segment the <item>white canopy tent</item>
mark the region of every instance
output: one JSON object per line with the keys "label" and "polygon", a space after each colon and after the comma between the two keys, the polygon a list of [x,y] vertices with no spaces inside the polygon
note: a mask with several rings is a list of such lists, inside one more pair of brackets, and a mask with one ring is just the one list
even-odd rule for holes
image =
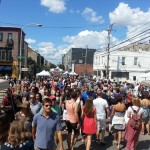
{"label": "white canopy tent", "polygon": [[47,71],[44,70],[42,71],[41,72],[36,74],[36,76],[50,76],[50,73]]}
{"label": "white canopy tent", "polygon": [[58,67],[58,66],[54,69],[60,71],[60,72],[64,71]]}
{"label": "white canopy tent", "polygon": [[74,76],[78,75],[78,74],[72,71],[73,72],[71,72],[68,74]]}
{"label": "white canopy tent", "polygon": [[70,72],[66,71],[62,74],[65,75],[70,74],[68,73]]}
{"label": "white canopy tent", "polygon": [[56,69],[53,68],[49,70],[51,71],[49,72],[52,72]]}

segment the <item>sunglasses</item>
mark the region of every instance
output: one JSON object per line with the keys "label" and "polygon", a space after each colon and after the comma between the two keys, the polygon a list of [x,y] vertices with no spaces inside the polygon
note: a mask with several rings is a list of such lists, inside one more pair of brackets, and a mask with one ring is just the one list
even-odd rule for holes
{"label": "sunglasses", "polygon": [[46,107],[51,107],[53,105],[43,105]]}
{"label": "sunglasses", "polygon": [[30,97],[30,99],[34,99],[34,97]]}

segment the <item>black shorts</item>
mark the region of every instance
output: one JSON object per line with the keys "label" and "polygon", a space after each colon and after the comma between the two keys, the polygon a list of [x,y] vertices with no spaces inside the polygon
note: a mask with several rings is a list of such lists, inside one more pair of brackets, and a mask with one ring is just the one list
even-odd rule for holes
{"label": "black shorts", "polygon": [[67,129],[68,133],[72,133],[73,130],[74,132],[74,134],[79,134],[79,129],[77,129],[77,127],[78,123],[72,123],[68,121],[66,121]]}

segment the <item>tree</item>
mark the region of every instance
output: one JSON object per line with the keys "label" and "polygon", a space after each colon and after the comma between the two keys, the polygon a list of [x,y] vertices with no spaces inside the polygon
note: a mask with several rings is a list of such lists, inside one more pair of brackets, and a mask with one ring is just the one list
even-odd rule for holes
{"label": "tree", "polygon": [[56,65],[51,63],[50,66],[50,68],[56,68]]}
{"label": "tree", "polygon": [[63,64],[59,64],[58,67],[63,70],[65,70],[65,68]]}

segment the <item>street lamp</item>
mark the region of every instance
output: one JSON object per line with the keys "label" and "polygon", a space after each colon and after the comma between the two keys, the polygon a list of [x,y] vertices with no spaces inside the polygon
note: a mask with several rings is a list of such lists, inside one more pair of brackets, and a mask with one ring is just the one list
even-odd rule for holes
{"label": "street lamp", "polygon": [[27,24],[21,28],[19,29],[21,29],[20,34],[20,47],[19,45],[20,51],[20,57],[19,70],[19,79],[21,79],[21,75],[22,69],[21,71],[22,61],[22,33],[24,28],[30,26],[30,27],[35,26],[41,27],[42,25],[43,24],[39,24],[31,23],[32,24]]}

